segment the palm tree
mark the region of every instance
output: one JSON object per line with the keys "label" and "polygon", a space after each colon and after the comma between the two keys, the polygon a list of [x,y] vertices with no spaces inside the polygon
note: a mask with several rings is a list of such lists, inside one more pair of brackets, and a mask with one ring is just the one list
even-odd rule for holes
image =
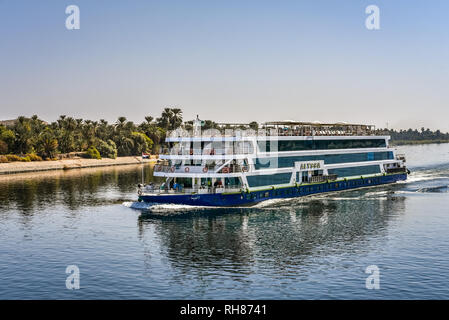
{"label": "palm tree", "polygon": [[126,122],[126,117],[121,116],[121,117],[118,118],[115,125],[115,130],[116,128],[117,133],[120,133],[123,129]]}
{"label": "palm tree", "polygon": [[15,132],[15,151],[21,154],[27,153],[31,150],[32,146],[31,142],[33,137],[32,132],[32,127],[31,129],[30,121],[23,116],[19,116],[12,130]]}
{"label": "palm tree", "polygon": [[122,116],[120,117],[119,118],[118,116],[117,125],[122,125],[122,127],[125,123],[127,119],[125,118],[127,117]]}
{"label": "palm tree", "polygon": [[130,138],[126,136],[122,136],[118,137],[117,145],[118,155],[123,156],[130,155],[134,146],[134,141]]}
{"label": "palm tree", "polygon": [[65,121],[66,115],[60,115],[59,119],[57,119],[57,123],[59,128],[63,128],[65,125]]}
{"label": "palm tree", "polygon": [[166,130],[169,129],[171,123],[172,115],[172,110],[169,108],[164,108],[163,113],[162,111],[161,117],[157,119],[158,126]]}
{"label": "palm tree", "polygon": [[151,124],[151,122],[155,119],[151,116],[145,116],[145,121],[146,119],[147,124]]}
{"label": "palm tree", "polygon": [[58,142],[50,128],[46,128],[39,136],[37,141],[37,145],[38,153],[44,157],[49,158],[53,158],[55,155],[57,151],[58,146]]}
{"label": "palm tree", "polygon": [[175,108],[171,109],[172,113],[171,124],[170,122],[172,131],[173,130],[178,128],[182,123],[182,110],[178,108]]}

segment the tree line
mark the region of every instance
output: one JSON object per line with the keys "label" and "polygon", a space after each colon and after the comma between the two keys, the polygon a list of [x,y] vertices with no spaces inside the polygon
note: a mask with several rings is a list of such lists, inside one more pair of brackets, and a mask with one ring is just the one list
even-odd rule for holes
{"label": "tree line", "polygon": [[[96,121],[75,118],[62,115],[54,122],[48,123],[40,119],[35,115],[30,118],[22,116],[7,125],[0,125],[0,162],[17,161],[29,161],[47,159],[53,159],[59,155],[80,152],[83,156],[91,158],[99,158],[103,157],[112,158],[119,156],[132,156],[148,153],[157,154],[166,137],[167,132],[183,126],[186,130],[191,130],[193,126],[193,121],[183,122],[183,111],[178,108],[165,108],[159,117],[146,116],[144,121],[139,124],[129,121],[124,116],[118,118],[116,122],[110,123],[103,119]],[[376,135],[390,135],[393,143],[401,144],[410,143],[449,142],[449,133],[443,133],[439,130],[433,131],[423,127],[420,131],[416,129],[401,130],[387,129],[376,129]],[[227,129],[211,120],[205,120],[202,124],[202,129]],[[250,129],[258,130],[258,122],[252,122],[248,125],[242,125],[241,129]]]}
{"label": "tree line", "polygon": [[443,142],[449,142],[449,132],[444,133],[439,130],[433,131],[428,128],[422,127],[420,130],[416,129],[411,129],[406,130],[382,129],[377,130],[376,134],[383,135],[387,135],[391,136],[391,141],[399,144],[420,143]]}
{"label": "tree line", "polygon": [[35,115],[30,118],[21,116],[10,125],[0,125],[0,152],[3,162],[18,160],[25,161],[47,159],[53,159],[58,155],[81,151],[84,156],[92,158],[126,156],[139,155],[143,153],[157,153],[161,144],[164,142],[166,134],[169,130],[173,130],[181,126],[183,122],[181,109],[175,108],[165,108],[160,117],[146,116],[144,121],[138,125],[124,117],[119,117],[115,123],[109,123],[105,120],[95,121],[80,119],[62,115],[55,121],[51,123],[47,123]]}

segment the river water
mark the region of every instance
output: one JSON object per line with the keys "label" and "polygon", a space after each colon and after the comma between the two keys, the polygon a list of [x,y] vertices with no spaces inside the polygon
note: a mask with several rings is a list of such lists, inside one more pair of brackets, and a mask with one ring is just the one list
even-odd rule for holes
{"label": "river water", "polygon": [[[449,192],[449,144],[398,147],[399,151],[406,154],[408,166],[412,172],[408,182],[292,200],[268,201],[251,208],[215,209],[162,205],[136,209],[136,184],[142,180],[142,166],[133,166],[13,175],[0,178],[0,299],[313,299],[418,299],[449,298]],[[75,290],[66,289],[66,267],[75,264],[79,270],[80,289]],[[366,267],[376,265],[379,271],[379,289],[366,289]],[[147,182],[151,179],[152,169],[146,164],[143,173]]]}

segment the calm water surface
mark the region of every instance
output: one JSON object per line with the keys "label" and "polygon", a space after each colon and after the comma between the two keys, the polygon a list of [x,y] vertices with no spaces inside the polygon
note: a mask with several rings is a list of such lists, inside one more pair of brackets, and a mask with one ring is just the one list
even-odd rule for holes
{"label": "calm water surface", "polygon": [[[142,178],[142,167],[136,166],[16,175],[0,178],[0,299],[7,299],[240,299],[372,299],[449,298],[449,286],[447,279],[449,272],[449,144],[399,147],[400,152],[405,154],[412,173],[407,182],[393,185],[292,200],[269,201],[252,208],[211,209],[164,205],[135,209],[136,185]],[[380,290],[365,289],[365,268],[376,264],[380,270]],[[77,265],[80,270],[80,290],[68,290],[65,285],[67,265]],[[144,173],[147,182],[151,178],[151,167],[145,166]]]}

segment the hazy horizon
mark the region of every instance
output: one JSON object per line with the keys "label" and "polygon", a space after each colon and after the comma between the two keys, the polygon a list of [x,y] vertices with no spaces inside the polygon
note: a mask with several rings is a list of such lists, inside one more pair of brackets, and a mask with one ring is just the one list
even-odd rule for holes
{"label": "hazy horizon", "polygon": [[[442,1],[415,1],[412,6],[406,1],[357,1],[347,2],[323,1],[245,1],[210,2],[162,1],[109,2],[105,1],[42,1],[34,3],[0,0],[0,64],[0,121],[36,114],[45,121],[54,121],[61,115],[94,120],[105,119],[113,123],[120,115],[135,123],[142,122],[147,114],[157,118],[165,107],[182,108],[185,120],[193,120],[198,113],[200,118],[222,122],[240,122],[286,120],[363,123],[372,124],[379,128],[412,129],[427,128],[449,132],[449,91],[447,85],[449,78],[449,21],[446,16],[449,11],[449,3]],[[375,3],[380,9],[380,30],[368,30],[365,26],[365,7]],[[67,31],[65,8],[72,4],[79,6],[81,29]]]}

